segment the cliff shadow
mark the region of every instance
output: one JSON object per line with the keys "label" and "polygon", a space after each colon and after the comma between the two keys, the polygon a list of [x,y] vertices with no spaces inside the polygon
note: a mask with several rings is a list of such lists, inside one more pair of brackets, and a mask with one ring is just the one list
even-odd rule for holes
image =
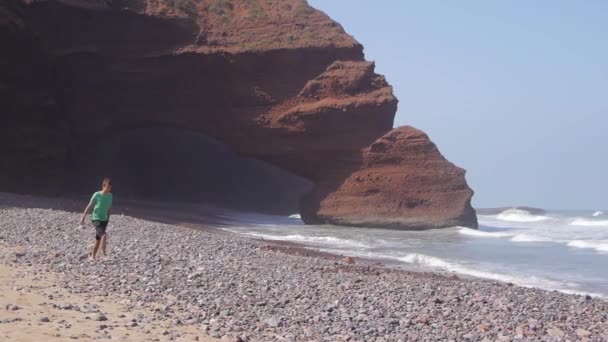
{"label": "cliff shadow", "polygon": [[227,146],[202,134],[184,129],[164,127],[125,128],[109,133],[101,138],[87,150],[83,150],[70,161],[65,182],[65,192],[74,195],[85,195],[99,188],[99,183],[104,176],[112,177],[114,190],[118,199],[160,201],[178,203],[201,203],[238,210],[284,215],[298,212],[300,196],[311,189],[311,182],[267,163],[251,158],[241,157]]}

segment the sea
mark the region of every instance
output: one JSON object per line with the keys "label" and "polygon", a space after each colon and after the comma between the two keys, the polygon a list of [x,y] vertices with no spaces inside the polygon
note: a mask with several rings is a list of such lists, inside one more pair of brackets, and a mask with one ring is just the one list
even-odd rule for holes
{"label": "sea", "polygon": [[260,239],[296,242],[311,248],[343,255],[373,259],[390,266],[427,271],[446,272],[492,280],[512,283],[522,286],[608,298],[608,213],[601,211],[547,211],[543,214],[534,214],[526,210],[511,208],[494,215],[478,215],[480,226],[478,230],[462,227],[417,231],[406,231],[370,228],[343,227],[328,225],[305,225],[297,214],[286,217],[257,214],[229,212],[222,216],[222,229],[246,236]]}

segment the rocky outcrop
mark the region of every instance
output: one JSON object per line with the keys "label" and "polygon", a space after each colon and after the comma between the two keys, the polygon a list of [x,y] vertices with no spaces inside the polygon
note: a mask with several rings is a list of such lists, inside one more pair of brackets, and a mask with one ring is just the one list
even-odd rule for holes
{"label": "rocky outcrop", "polygon": [[304,218],[313,222],[327,222],[360,226],[370,226],[391,228],[422,229],[461,225],[471,227],[477,226],[476,215],[469,201],[473,193],[466,183],[464,170],[447,161],[424,133],[412,127],[407,126],[395,129],[380,138],[362,151],[362,158],[356,169],[350,171],[348,175],[342,175],[333,180],[326,180],[330,186],[324,184],[316,186],[321,189],[332,188],[330,193],[319,192],[318,197],[310,196],[304,202],[309,210],[303,213]]}
{"label": "rocky outcrop", "polygon": [[7,43],[0,54],[2,58],[0,88],[4,165],[1,172],[0,190],[56,193],[61,191],[63,178],[71,161],[94,147],[101,139],[126,129],[151,126],[181,128],[199,132],[222,142],[242,155],[266,161],[314,182],[314,190],[303,198],[301,213],[306,222],[405,228],[425,228],[457,225],[476,226],[474,213],[470,205],[471,191],[466,184],[463,171],[446,161],[423,133],[407,127],[391,131],[398,102],[386,80],[374,72],[374,64],[364,60],[362,47],[336,23],[301,0],[270,1],[186,0],[67,0],[29,1],[12,0],[0,5],[0,35]]}

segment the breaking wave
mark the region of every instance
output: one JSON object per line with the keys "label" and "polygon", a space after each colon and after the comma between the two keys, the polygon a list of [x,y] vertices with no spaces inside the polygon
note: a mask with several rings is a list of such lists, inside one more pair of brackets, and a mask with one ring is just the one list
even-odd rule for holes
{"label": "breaking wave", "polygon": [[515,209],[508,209],[497,215],[496,218],[503,221],[518,222],[535,222],[544,221],[550,219],[546,216],[538,215],[534,215],[525,210]]}
{"label": "breaking wave", "polygon": [[593,249],[600,252],[608,252],[608,240],[592,241],[579,240],[575,240],[568,243],[567,245],[571,247],[589,249]]}
{"label": "breaking wave", "polygon": [[[533,276],[518,276],[473,269],[457,263],[447,261],[439,258],[426,255],[413,253],[406,256],[395,258],[405,263],[439,269],[460,274],[481,278],[516,284],[521,286],[534,287],[558,290],[563,290],[565,286],[563,283]],[[575,284],[568,284],[571,286]]]}
{"label": "breaking wave", "polygon": [[597,211],[591,215],[594,217],[597,217],[602,215],[605,213],[602,211]]}
{"label": "breaking wave", "polygon": [[579,226],[599,227],[603,227],[604,226],[608,227],[608,220],[590,220],[582,218],[578,218],[576,219],[570,223],[570,225]]}
{"label": "breaking wave", "polygon": [[289,218],[292,219],[301,219],[301,215],[299,214],[292,214],[294,215],[290,215]]}
{"label": "breaking wave", "polygon": [[[393,264],[410,265],[415,268],[443,270],[468,276],[571,293],[600,293],[604,296],[608,295],[606,278],[597,276],[596,263],[584,261],[608,257],[608,221],[605,216],[591,217],[592,211],[583,212],[579,211],[538,213],[512,208],[493,215],[480,215],[480,230],[461,227],[423,231],[405,231],[328,226],[303,226],[297,214],[271,218],[259,215],[239,216],[229,222],[233,224],[220,228],[259,239],[288,241],[340,255],[385,260]],[[565,253],[572,256],[571,264],[560,257]],[[531,258],[521,258],[518,252],[530,253]]]}
{"label": "breaking wave", "polygon": [[371,248],[372,246],[362,242],[348,239],[344,239],[336,237],[328,236],[305,236],[300,234],[282,235],[275,235],[252,232],[246,232],[242,234],[254,237],[268,240],[287,241],[296,242],[317,244],[335,246],[343,247],[366,248]]}
{"label": "breaking wave", "polygon": [[481,231],[473,229],[467,228],[463,228],[459,230],[460,234],[471,236],[486,238],[503,238],[510,237],[510,241],[517,242],[552,242],[553,240],[551,239],[525,233],[507,232],[491,232]]}
{"label": "breaking wave", "polygon": [[510,241],[517,242],[551,242],[552,240],[550,239],[524,233],[513,236],[510,240]]}
{"label": "breaking wave", "polygon": [[481,237],[494,238],[509,237],[514,235],[513,233],[505,232],[490,232],[482,231],[474,229],[467,228],[463,228],[459,230],[460,235],[461,234],[471,236]]}

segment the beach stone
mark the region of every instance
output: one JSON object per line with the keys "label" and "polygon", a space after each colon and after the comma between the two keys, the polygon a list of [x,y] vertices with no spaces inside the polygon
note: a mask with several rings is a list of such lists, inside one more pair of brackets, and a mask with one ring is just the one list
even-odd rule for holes
{"label": "beach stone", "polygon": [[347,264],[355,264],[355,262],[353,258],[351,257],[346,257],[342,259],[343,262]]}
{"label": "beach stone", "polygon": [[58,308],[64,310],[71,310],[75,308],[71,305],[72,304],[67,303],[63,303],[58,305]]}
{"label": "beach stone", "polygon": [[427,324],[429,323],[429,316],[425,314],[421,314],[423,315],[419,315],[416,319],[416,323]]}
{"label": "beach stone", "polygon": [[280,318],[272,317],[267,319],[266,318],[265,322],[268,327],[276,328],[277,327],[281,324],[281,320]]}
{"label": "beach stone", "polygon": [[86,313],[94,313],[99,312],[99,306],[95,304],[93,304],[85,303],[83,306],[82,311]]}
{"label": "beach stone", "polygon": [[48,317],[44,316],[39,318],[39,322],[43,322],[45,323],[50,322],[50,319]]}
{"label": "beach stone", "polygon": [[431,300],[432,303],[438,304],[442,304],[444,302],[441,298],[435,297],[434,296]]}
{"label": "beach stone", "polygon": [[107,321],[108,319],[105,315],[100,313],[97,313],[91,316],[91,318],[92,320],[97,321]]}
{"label": "beach stone", "polygon": [[577,328],[576,331],[576,335],[580,338],[589,338],[587,337],[591,336],[591,332],[590,332],[587,330],[579,328]]}
{"label": "beach stone", "polygon": [[486,323],[483,323],[477,326],[477,330],[481,332],[486,332],[490,330],[491,330],[491,325]]}
{"label": "beach stone", "polygon": [[560,338],[564,336],[564,332],[560,329],[558,328],[550,328],[546,331],[549,336],[554,337],[560,337]]}

